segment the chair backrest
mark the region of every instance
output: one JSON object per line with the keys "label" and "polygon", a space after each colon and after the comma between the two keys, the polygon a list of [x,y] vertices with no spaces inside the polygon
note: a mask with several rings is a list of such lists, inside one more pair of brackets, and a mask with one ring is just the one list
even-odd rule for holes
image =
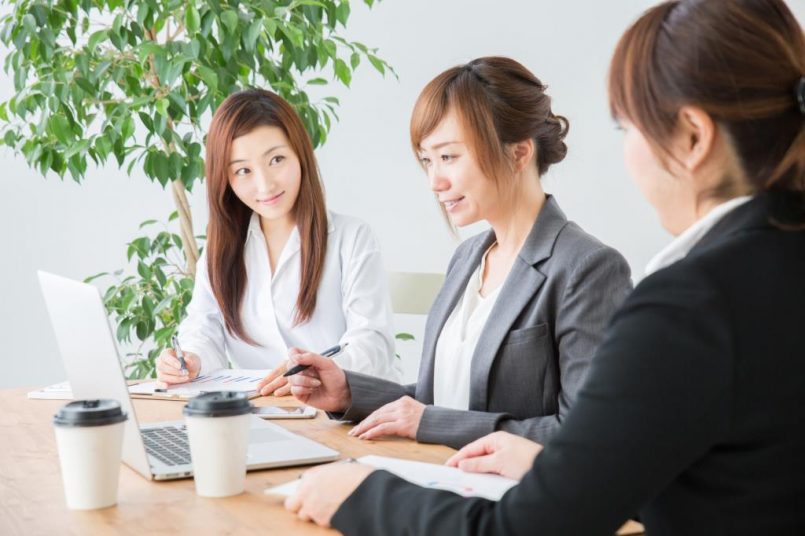
{"label": "chair backrest", "polygon": [[397,314],[427,315],[436,296],[444,281],[444,274],[434,273],[389,272],[388,276],[393,312]]}

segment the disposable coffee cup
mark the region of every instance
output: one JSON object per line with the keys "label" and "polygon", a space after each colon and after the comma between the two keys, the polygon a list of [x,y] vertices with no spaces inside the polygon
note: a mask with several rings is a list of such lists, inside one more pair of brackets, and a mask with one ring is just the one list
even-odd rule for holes
{"label": "disposable coffee cup", "polygon": [[185,418],[197,495],[207,497],[225,497],[239,494],[244,492],[251,409],[252,405],[245,393],[224,391],[204,393],[190,400],[183,410]]}
{"label": "disposable coffee cup", "polygon": [[127,418],[119,403],[113,399],[75,401],[63,406],[54,417],[53,421],[67,506],[71,509],[82,510],[108,507],[117,503],[118,486],[124,428],[124,422]]}

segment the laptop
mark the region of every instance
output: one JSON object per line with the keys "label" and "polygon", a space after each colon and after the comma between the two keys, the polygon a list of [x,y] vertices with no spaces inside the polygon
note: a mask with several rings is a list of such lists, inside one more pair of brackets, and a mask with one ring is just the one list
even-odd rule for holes
{"label": "laptop", "polygon": [[[193,476],[184,421],[162,422],[139,426],[129,394],[118,351],[100,293],[94,286],[45,272],[39,271],[38,276],[57,341],[75,399],[113,399],[119,401],[128,418],[125,424],[122,458],[124,463],[147,479],[169,480]],[[327,462],[339,458],[339,452],[252,415],[250,425],[247,470],[252,470]]]}

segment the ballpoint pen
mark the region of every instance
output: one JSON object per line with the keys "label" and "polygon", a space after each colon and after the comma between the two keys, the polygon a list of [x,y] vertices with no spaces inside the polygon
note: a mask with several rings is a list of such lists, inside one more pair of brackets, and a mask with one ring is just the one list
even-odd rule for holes
{"label": "ballpoint pen", "polygon": [[[345,348],[350,344],[345,342],[345,343],[341,345],[337,345],[324,351],[320,355],[323,357],[333,357],[341,352]],[[282,377],[288,377],[296,374],[308,368],[310,365],[297,365],[284,373]]]}
{"label": "ballpoint pen", "polygon": [[173,348],[181,364],[181,370],[183,375],[188,375],[189,373],[183,352],[179,344],[178,339],[174,334],[171,339]]}

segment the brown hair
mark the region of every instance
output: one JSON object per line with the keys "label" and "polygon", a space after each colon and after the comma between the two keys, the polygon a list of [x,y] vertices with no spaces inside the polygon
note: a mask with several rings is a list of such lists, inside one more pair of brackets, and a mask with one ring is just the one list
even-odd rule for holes
{"label": "brown hair", "polygon": [[567,118],[552,114],[550,97],[545,94],[546,86],[523,65],[512,59],[504,57],[482,57],[443,72],[426,85],[415,104],[410,125],[410,137],[414,152],[418,155],[422,140],[432,132],[450,110],[455,110],[465,130],[471,147],[482,171],[500,187],[504,177],[510,175],[511,163],[505,152],[505,145],[531,139],[535,140],[537,170],[541,177],[552,164],[562,161],[568,151],[564,141],[569,125]]}
{"label": "brown hair", "polygon": [[739,163],[753,191],[778,190],[805,193],[805,131],[795,92],[796,85],[805,73],[805,41],[801,27],[782,0],[676,0],[663,3],[648,10],[627,30],[618,43],[609,71],[609,97],[612,117],[627,119],[642,132],[660,157],[671,156],[663,146],[675,132],[679,109],[685,105],[694,105],[706,111],[726,134],[738,157]]}
{"label": "brown hair", "polygon": [[235,93],[226,98],[214,114],[207,137],[205,166],[209,211],[209,222],[207,232],[207,264],[212,290],[223,314],[228,331],[246,342],[256,344],[245,331],[241,320],[240,309],[247,280],[243,251],[252,211],[238,199],[229,184],[228,170],[233,140],[261,126],[272,126],[282,129],[300,162],[301,183],[293,211],[300,236],[301,278],[294,319],[297,324],[307,321],[315,309],[317,292],[322,274],[327,245],[327,217],[323,190],[310,138],[299,116],[285,100],[271,92],[254,88]]}

